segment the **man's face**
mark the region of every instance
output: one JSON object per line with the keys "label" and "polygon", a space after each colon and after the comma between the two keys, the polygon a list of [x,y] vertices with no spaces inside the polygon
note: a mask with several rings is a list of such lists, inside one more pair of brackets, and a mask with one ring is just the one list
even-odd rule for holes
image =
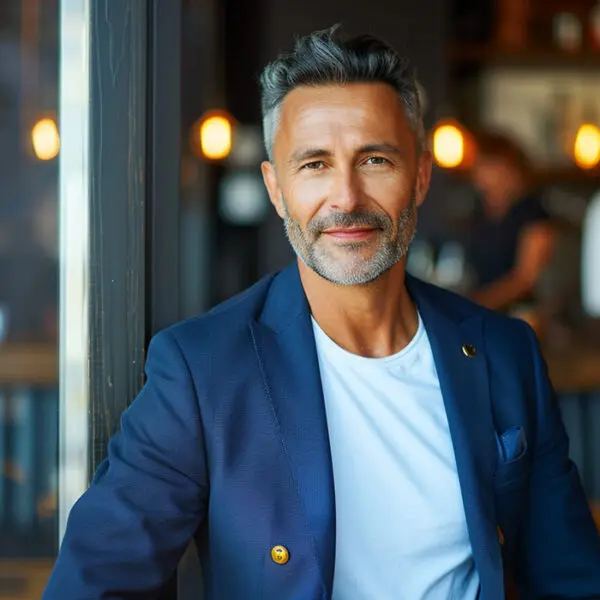
{"label": "man's face", "polygon": [[297,254],[304,263],[327,280],[344,285],[364,284],[379,277],[405,256],[415,232],[417,218],[416,209],[423,201],[429,184],[432,157],[426,152],[417,155],[415,137],[396,92],[387,84],[352,84],[344,86],[300,87],[289,93],[284,100],[273,149],[274,163],[263,163],[263,175],[271,200],[284,222],[288,237]]}

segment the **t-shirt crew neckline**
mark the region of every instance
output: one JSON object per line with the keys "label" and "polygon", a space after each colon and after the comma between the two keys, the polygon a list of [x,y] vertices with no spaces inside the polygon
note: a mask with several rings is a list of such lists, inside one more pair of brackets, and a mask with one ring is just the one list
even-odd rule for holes
{"label": "t-shirt crew neckline", "polygon": [[315,319],[311,316],[314,331],[318,338],[319,343],[324,345],[330,352],[334,353],[347,362],[362,366],[383,367],[389,368],[398,362],[404,362],[414,351],[419,345],[425,334],[425,328],[420,314],[418,312],[418,327],[417,331],[409,343],[402,349],[398,352],[388,356],[382,357],[365,357],[351,352],[340,346],[326,334]]}

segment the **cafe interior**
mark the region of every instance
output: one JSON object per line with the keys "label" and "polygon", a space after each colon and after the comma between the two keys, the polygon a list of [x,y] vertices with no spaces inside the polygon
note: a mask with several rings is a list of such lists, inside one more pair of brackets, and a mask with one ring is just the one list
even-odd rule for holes
{"label": "cafe interior", "polygon": [[[2,0],[0,8],[0,599],[32,600],[40,597],[56,556],[67,510],[105,453],[106,442],[142,380],[139,371],[125,371],[132,360],[120,351],[119,340],[139,339],[139,357],[155,323],[135,315],[136,298],[152,295],[153,267],[179,274],[170,292],[177,297],[176,307],[158,325],[201,313],[294,259],[279,220],[271,209],[258,167],[264,157],[257,79],[261,67],[300,34],[339,23],[354,34],[366,31],[382,36],[416,65],[429,146],[435,163],[431,190],[421,212],[407,267],[411,274],[529,323],[538,336],[571,442],[571,453],[600,528],[600,2],[596,0],[374,0],[369,3],[311,0],[296,4],[279,0],[179,0],[160,5],[160,0]],[[143,278],[133,278],[142,296],[132,294],[132,248],[149,249],[124,227],[142,220],[130,200],[140,193],[129,177],[139,153],[147,152],[150,136],[158,174],[169,164],[176,188],[169,203],[175,225],[168,235],[174,254],[153,250]],[[138,140],[147,140],[130,146],[128,161],[98,163],[100,137],[119,151],[119,139]],[[185,556],[180,569],[178,599],[198,598],[192,562]],[[145,121],[134,132],[139,98],[150,90],[167,108],[154,111],[144,99]],[[88,138],[82,138],[74,105],[90,109]],[[113,368],[123,397],[104,405]],[[148,32],[163,32],[172,17],[173,29],[164,46],[149,41]],[[90,100],[78,96],[82,80],[69,69],[80,69],[89,80]],[[92,195],[74,199],[69,191],[81,186],[83,169]],[[152,74],[171,78],[172,87],[148,85]],[[164,130],[170,142],[162,148],[153,136]],[[113,78],[99,86],[105,63]],[[77,364],[81,389],[71,383]],[[100,106],[107,105],[105,121],[97,117]],[[139,159],[142,171],[150,161],[146,153]],[[146,177],[144,195],[157,181]],[[145,15],[147,23],[140,27],[134,16]],[[76,279],[77,268],[88,274]]]}

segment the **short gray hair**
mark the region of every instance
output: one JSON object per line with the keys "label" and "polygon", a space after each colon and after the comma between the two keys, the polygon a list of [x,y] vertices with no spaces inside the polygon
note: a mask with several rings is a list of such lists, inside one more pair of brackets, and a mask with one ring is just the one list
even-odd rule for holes
{"label": "short gray hair", "polygon": [[404,107],[406,115],[416,136],[418,152],[422,151],[425,141],[425,133],[418,87],[414,71],[406,58],[400,56],[393,48],[383,41],[368,34],[346,39],[341,36],[339,25],[299,37],[292,52],[281,55],[265,67],[260,78],[264,142],[269,159],[273,160],[273,144],[280,117],[282,103],[287,94],[299,86],[345,85],[352,83],[386,83],[396,90]]}

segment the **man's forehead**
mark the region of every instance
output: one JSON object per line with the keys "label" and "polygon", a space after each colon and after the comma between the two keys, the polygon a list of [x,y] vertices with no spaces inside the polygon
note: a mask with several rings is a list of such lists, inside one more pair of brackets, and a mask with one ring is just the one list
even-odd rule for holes
{"label": "man's forehead", "polygon": [[[343,136],[347,139],[357,137],[356,143],[363,144],[385,140],[398,141],[409,128],[400,99],[393,89],[386,84],[351,84],[346,86],[337,86],[301,87],[290,92],[283,102],[280,123],[276,137],[286,145],[298,146],[308,143],[313,146],[319,139],[325,144],[329,138]],[[365,141],[364,136],[371,138]]]}

